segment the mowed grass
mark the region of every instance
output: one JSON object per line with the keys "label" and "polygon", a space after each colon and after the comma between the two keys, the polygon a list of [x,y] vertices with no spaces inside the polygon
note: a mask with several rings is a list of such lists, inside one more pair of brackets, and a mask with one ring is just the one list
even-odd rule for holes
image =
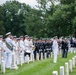
{"label": "mowed grass", "polygon": [[[52,72],[55,70],[59,72],[60,68],[60,66],[64,66],[66,61],[67,62],[68,62],[70,58],[71,60],[73,56],[74,57],[76,54],[72,53],[74,54],[69,53],[68,56],[68,58],[62,58],[60,55],[58,58],[58,62],[57,63],[53,63],[53,58],[47,59],[42,60],[33,62],[34,63],[30,62],[30,64],[23,64],[21,67],[20,65],[18,70],[13,70],[7,69],[5,74],[2,74],[0,70],[0,75],[52,75]],[[73,73],[70,73],[70,75],[76,75],[76,69],[74,69]],[[60,74],[59,73],[59,75],[60,75]]]}
{"label": "mowed grass", "polygon": [[69,74],[72,75],[76,75],[76,66],[74,70],[73,68],[73,72]]}

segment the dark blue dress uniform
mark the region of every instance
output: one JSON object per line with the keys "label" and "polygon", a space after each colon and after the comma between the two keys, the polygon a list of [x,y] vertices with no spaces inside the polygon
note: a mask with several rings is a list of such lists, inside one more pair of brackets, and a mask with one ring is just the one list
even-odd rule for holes
{"label": "dark blue dress uniform", "polygon": [[74,41],[74,46],[76,49],[76,41]]}
{"label": "dark blue dress uniform", "polygon": [[36,53],[39,53],[39,44],[36,40],[36,42],[34,42],[35,47],[34,54],[34,58],[36,61]]}
{"label": "dark blue dress uniform", "polygon": [[45,52],[47,53],[47,57],[49,57],[50,54],[51,56],[52,46],[52,42],[45,42],[44,46],[45,44]]}
{"label": "dark blue dress uniform", "polygon": [[71,36],[70,43],[71,47],[74,47],[74,42]]}
{"label": "dark blue dress uniform", "polygon": [[67,58],[68,50],[68,42],[65,42],[65,58]]}
{"label": "dark blue dress uniform", "polygon": [[41,59],[41,54],[42,52],[44,56],[44,43],[43,42],[39,42],[39,59]]}
{"label": "dark blue dress uniform", "polygon": [[62,56],[64,59],[65,49],[65,42],[63,40],[61,43],[62,48],[61,46],[62,52]]}
{"label": "dark blue dress uniform", "polygon": [[67,58],[68,50],[68,43],[64,41],[61,42],[62,46],[61,49],[62,47],[62,56],[63,58]]}
{"label": "dark blue dress uniform", "polygon": [[44,57],[44,53],[47,53],[47,57],[49,57],[49,53],[51,56],[52,46],[52,42],[48,42],[44,40],[38,40],[34,42],[35,48],[34,55],[34,59],[36,59],[36,53],[39,53],[39,59],[41,59],[41,53],[43,53],[43,59]]}

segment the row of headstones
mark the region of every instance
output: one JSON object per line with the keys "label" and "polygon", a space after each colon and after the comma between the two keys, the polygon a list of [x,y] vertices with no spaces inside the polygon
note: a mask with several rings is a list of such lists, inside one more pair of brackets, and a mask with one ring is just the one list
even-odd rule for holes
{"label": "row of headstones", "polygon": [[[64,66],[60,66],[60,75],[70,75],[68,74],[73,72],[73,68],[74,70],[76,66],[76,56],[74,56],[71,61],[70,59],[68,64],[68,62],[65,63],[65,68]],[[51,74],[55,75],[59,75],[58,72],[59,71],[53,71],[53,73]]]}
{"label": "row of headstones", "polygon": [[[16,63],[15,62],[15,53],[13,51],[12,56],[12,61],[11,68],[9,69],[13,69],[17,70],[18,68]],[[5,62],[3,57],[1,57],[1,72],[4,73],[6,72],[5,66]],[[29,64],[30,60],[29,61],[29,56],[27,54],[25,58],[27,60],[23,61],[28,64]],[[22,57],[20,55],[19,57],[20,61],[19,59],[19,65],[23,66],[21,65],[23,65],[22,61]],[[39,61],[39,53],[37,53],[36,56],[36,60]],[[47,53],[44,53],[44,59],[47,59]],[[32,62],[34,62],[34,54],[32,54],[31,59],[32,57]],[[41,60],[43,60],[43,53],[41,53]],[[53,57],[52,56],[52,51],[50,56],[49,54],[49,58]]]}
{"label": "row of headstones", "polygon": [[[13,52],[12,54],[12,60],[11,69],[18,69],[18,68],[15,63],[15,56]],[[2,73],[5,73],[5,62],[2,56],[1,61],[1,69]],[[23,61],[28,64],[29,64],[30,60],[29,61],[29,56],[27,54],[25,58],[27,60]],[[22,58],[23,57],[19,56],[20,61],[19,59],[19,65],[21,65],[21,67],[23,63],[22,62]],[[39,61],[39,53],[36,53],[36,60]],[[47,59],[47,53],[44,53],[44,59]],[[32,57],[32,62],[34,62],[34,54],[32,54],[31,59]],[[43,53],[41,53],[41,60],[43,60]],[[49,59],[51,57],[52,59],[52,53],[53,55],[52,51],[50,56],[49,54]],[[72,60],[69,60],[69,61],[71,65]],[[61,55],[61,51],[59,51],[60,56]],[[55,70],[54,74],[56,72]]]}
{"label": "row of headstones", "polygon": [[72,53],[76,53],[76,48],[70,48],[69,52],[70,51]]}
{"label": "row of headstones", "polygon": [[[44,53],[44,57],[42,52],[41,54],[41,58],[39,60],[39,53],[36,53],[36,59],[37,61],[45,59],[47,59],[47,53]],[[26,55],[25,60],[26,58],[25,63],[28,63],[29,65],[30,59],[29,61],[29,57],[30,56]],[[34,62],[34,54],[32,54],[31,59],[32,57],[32,62]],[[51,51],[51,56],[49,53],[49,58],[52,58],[52,54],[53,55]]]}

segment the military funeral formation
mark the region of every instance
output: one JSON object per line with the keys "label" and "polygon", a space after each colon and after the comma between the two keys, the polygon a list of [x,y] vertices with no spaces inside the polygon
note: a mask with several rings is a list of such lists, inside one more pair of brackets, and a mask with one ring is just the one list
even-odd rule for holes
{"label": "military funeral formation", "polygon": [[18,65],[21,65],[25,63],[34,62],[34,60],[39,60],[37,61],[52,57],[52,55],[54,55],[54,59],[53,62],[56,63],[57,63],[57,56],[61,54],[62,56],[62,58],[67,58],[68,51],[70,51],[72,54],[72,52],[76,52],[75,50],[76,44],[76,39],[74,37],[66,38],[62,37],[58,39],[57,36],[54,37],[50,39],[34,39],[31,37],[27,35],[23,36],[20,36],[18,39],[17,36],[12,36],[11,32],[9,32],[5,35],[8,37],[4,39],[2,34],[1,36],[0,34],[0,61],[1,69],[2,73],[5,73],[5,69],[7,68],[11,69],[15,69],[17,70],[19,68]]}

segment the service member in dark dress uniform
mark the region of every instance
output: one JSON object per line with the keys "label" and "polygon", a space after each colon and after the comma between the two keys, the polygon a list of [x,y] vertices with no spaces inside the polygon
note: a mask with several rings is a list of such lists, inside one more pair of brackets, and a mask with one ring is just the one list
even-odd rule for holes
{"label": "service member in dark dress uniform", "polygon": [[41,38],[39,41],[39,59],[41,59],[41,53],[45,52],[44,51],[44,44]]}
{"label": "service member in dark dress uniform", "polygon": [[39,46],[38,39],[34,40],[35,49],[34,52],[34,58],[36,61],[36,53],[39,53]]}
{"label": "service member in dark dress uniform", "polygon": [[61,46],[62,50],[62,58],[66,57],[65,56],[65,38],[63,36],[61,44],[62,48]]}
{"label": "service member in dark dress uniform", "polygon": [[66,39],[65,42],[65,53],[64,57],[67,58],[68,51],[68,47],[70,46],[68,46],[69,42],[68,44],[68,39]]}

